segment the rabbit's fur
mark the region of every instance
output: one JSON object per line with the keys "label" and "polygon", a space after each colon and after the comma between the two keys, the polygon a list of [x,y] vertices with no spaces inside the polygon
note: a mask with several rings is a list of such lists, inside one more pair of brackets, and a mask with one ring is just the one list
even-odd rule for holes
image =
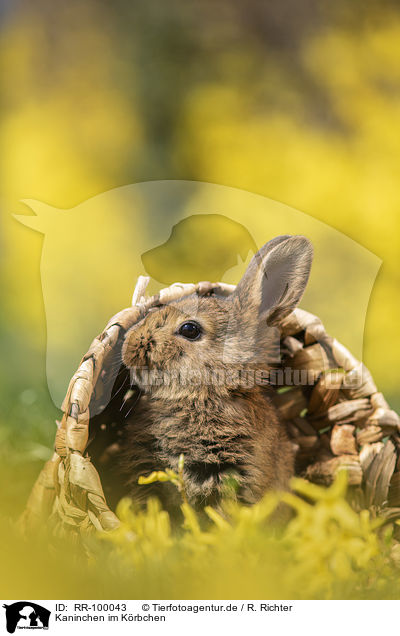
{"label": "rabbit's fur", "polygon": [[[180,504],[176,488],[167,483],[144,487],[138,485],[138,476],[169,467],[176,471],[180,454],[185,454],[184,475],[187,496],[192,505],[218,504],[222,491],[224,474],[234,472],[239,483],[238,499],[247,503],[256,502],[268,489],[285,490],[294,469],[294,452],[285,428],[267,394],[268,388],[249,382],[247,387],[231,372],[267,369],[275,355],[279,337],[274,326],[297,305],[307,283],[312,259],[312,246],[303,236],[281,236],[270,241],[255,255],[233,294],[228,297],[211,296],[207,297],[190,296],[149,313],[126,333],[122,354],[125,365],[132,370],[133,378],[144,393],[126,429],[122,462],[129,494],[136,500],[145,498],[153,491],[168,508]],[[201,328],[200,336],[193,341],[178,333],[181,325],[194,320]],[[156,383],[149,387],[146,383],[145,370],[161,372]],[[197,374],[192,382],[185,381],[193,371]],[[222,381],[230,373],[229,381]]]}

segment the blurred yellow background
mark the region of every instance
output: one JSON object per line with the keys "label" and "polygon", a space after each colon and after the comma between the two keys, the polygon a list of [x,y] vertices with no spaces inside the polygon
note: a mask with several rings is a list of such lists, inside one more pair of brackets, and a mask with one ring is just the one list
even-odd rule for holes
{"label": "blurred yellow background", "polygon": [[[11,213],[30,214],[21,199],[38,199],[58,209],[70,209],[93,196],[123,185],[156,180],[195,180],[241,188],[287,204],[335,228],[375,254],[383,262],[372,293],[366,321],[364,360],[393,407],[400,408],[397,365],[400,349],[398,324],[399,306],[400,187],[400,10],[396,2],[294,1],[278,3],[246,2],[131,2],[127,0],[56,3],[49,0],[0,1],[2,23],[0,51],[2,92],[1,115],[1,280],[3,289],[0,335],[2,345],[0,451],[5,466],[29,465],[31,471],[8,492],[5,511],[14,515],[52,443],[56,411],[48,391],[45,371],[46,327],[40,272],[43,236],[17,223]],[[114,237],[115,252],[124,228],[121,220],[107,208],[95,239]],[[68,274],[74,253],[67,249],[58,253],[58,272]],[[60,330],[67,344],[76,337],[65,312],[60,317]],[[345,286],[352,277],[352,268],[338,256],[338,266]],[[91,222],[82,215],[79,232],[90,244]],[[352,307],[358,311],[356,293],[342,322],[352,323]],[[152,228],[138,215],[138,231],[151,235]],[[89,257],[82,265],[82,278],[91,264]],[[103,294],[116,292],[108,281]],[[116,290],[127,282],[115,280]],[[113,260],[112,247],[104,258]]]}

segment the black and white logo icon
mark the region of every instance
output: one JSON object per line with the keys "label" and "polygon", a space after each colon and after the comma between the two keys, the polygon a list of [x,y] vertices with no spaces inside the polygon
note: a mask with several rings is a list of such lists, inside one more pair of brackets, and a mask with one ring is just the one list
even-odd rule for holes
{"label": "black and white logo icon", "polygon": [[20,601],[9,605],[5,604],[3,606],[6,612],[6,627],[8,632],[12,634],[14,633],[16,629],[48,629],[49,621],[51,612],[47,609],[31,601]]}

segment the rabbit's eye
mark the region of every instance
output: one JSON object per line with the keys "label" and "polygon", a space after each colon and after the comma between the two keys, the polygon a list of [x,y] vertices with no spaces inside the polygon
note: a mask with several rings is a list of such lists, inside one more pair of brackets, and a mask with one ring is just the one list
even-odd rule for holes
{"label": "rabbit's eye", "polygon": [[202,332],[202,328],[197,322],[193,321],[187,321],[180,326],[178,330],[178,334],[190,340],[197,340],[201,336]]}

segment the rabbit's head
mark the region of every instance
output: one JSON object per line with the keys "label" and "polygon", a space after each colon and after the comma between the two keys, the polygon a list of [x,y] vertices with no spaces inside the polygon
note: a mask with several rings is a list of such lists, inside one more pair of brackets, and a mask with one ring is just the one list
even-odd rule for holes
{"label": "rabbit's head", "polygon": [[226,383],[215,381],[215,373],[240,368],[268,367],[268,363],[276,358],[279,335],[276,325],[296,307],[305,289],[308,280],[312,259],[312,245],[304,236],[280,236],[266,243],[253,258],[234,292],[228,297],[213,295],[205,297],[190,296],[150,312],[127,332],[122,351],[122,358],[125,365],[132,370],[134,380],[144,391],[177,398],[185,396],[185,388],[189,382],[193,392],[193,382],[210,383],[210,377],[214,374],[213,384],[223,391]]}

